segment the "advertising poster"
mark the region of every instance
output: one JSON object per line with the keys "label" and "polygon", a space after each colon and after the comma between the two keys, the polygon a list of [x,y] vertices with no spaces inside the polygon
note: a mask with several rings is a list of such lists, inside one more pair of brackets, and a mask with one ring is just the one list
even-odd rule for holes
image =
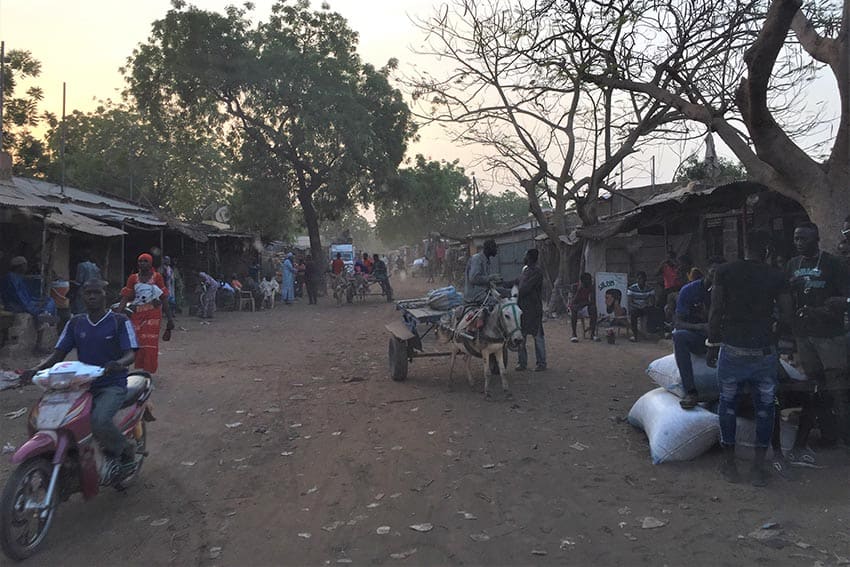
{"label": "advertising poster", "polygon": [[627,317],[627,307],[628,303],[626,293],[628,285],[628,277],[626,273],[597,272],[595,277],[596,291],[596,300],[599,318],[599,322],[607,319],[622,318]]}

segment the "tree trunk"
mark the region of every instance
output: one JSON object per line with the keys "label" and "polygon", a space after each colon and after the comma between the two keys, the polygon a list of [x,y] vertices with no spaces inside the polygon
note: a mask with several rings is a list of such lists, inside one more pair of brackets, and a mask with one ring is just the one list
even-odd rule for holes
{"label": "tree trunk", "polygon": [[819,227],[821,249],[833,253],[837,253],[837,247],[842,238],[840,233],[844,220],[850,212],[847,207],[840,205],[850,202],[850,188],[845,183],[844,187],[833,187],[830,192],[823,187],[813,187],[804,193],[807,195],[799,200],[811,221]]}
{"label": "tree trunk", "polygon": [[315,262],[324,265],[325,259],[321,243],[320,230],[318,215],[312,202],[312,192],[307,189],[297,191],[299,202],[302,208],[305,226],[306,226],[310,242],[311,254]]}

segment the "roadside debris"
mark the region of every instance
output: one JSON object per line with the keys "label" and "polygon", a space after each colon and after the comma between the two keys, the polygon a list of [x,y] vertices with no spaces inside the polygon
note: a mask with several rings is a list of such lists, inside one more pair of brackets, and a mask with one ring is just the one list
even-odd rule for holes
{"label": "roadside debris", "polygon": [[28,409],[25,407],[18,410],[6,413],[5,416],[6,417],[10,419],[15,419],[20,417],[27,413]]}
{"label": "roadside debris", "polygon": [[662,527],[668,523],[653,517],[645,517],[642,522],[641,527],[643,529],[654,529]]}

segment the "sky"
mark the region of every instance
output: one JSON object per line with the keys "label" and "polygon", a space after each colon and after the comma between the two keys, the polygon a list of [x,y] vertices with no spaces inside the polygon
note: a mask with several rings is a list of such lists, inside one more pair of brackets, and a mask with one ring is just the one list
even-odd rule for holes
{"label": "sky", "polygon": [[[147,39],[152,21],[164,16],[171,6],[170,0],[0,0],[0,39],[5,41],[6,49],[29,49],[42,64],[42,75],[36,82],[46,92],[42,108],[61,116],[62,82],[67,82],[67,112],[93,110],[101,100],[120,98],[123,80],[119,70],[137,45]],[[438,72],[445,63],[417,55],[412,51],[424,43],[424,36],[410,19],[432,16],[440,0],[329,0],[331,8],[346,17],[351,27],[360,34],[359,53],[364,60],[380,68],[392,57],[400,59],[400,72],[410,74],[415,67]],[[423,154],[433,159],[458,160],[471,172],[477,171],[482,190],[501,191],[507,188],[473,164],[486,149],[459,146],[437,127],[420,129],[420,140],[411,145],[408,155]],[[683,156],[700,149],[698,144],[685,147],[653,148],[632,159],[631,185],[650,184],[650,157],[655,157],[656,182],[669,181]],[[201,8],[221,11],[227,5],[242,3],[231,0],[196,0],[191,3]],[[264,20],[274,0],[255,0],[255,15]],[[718,140],[718,154],[733,157]],[[820,87],[815,83],[815,90],[836,90],[825,83]]]}

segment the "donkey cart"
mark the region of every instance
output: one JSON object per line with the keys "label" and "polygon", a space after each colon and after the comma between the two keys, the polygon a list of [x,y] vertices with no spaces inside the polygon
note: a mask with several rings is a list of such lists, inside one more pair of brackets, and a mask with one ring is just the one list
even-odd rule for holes
{"label": "donkey cart", "polygon": [[[427,350],[423,341],[431,334],[431,340],[427,341],[432,348],[440,346],[436,339],[437,330],[451,334],[456,332],[451,323],[452,309],[440,310],[429,307],[427,298],[396,300],[396,309],[402,312],[401,320],[390,323],[385,326],[390,335],[388,350],[389,369],[391,378],[397,382],[407,379],[409,363],[417,358],[448,357],[453,354],[445,344],[446,350]],[[498,375],[498,368],[495,358],[491,358],[490,364],[493,371]],[[503,350],[503,362],[507,364],[507,350]]]}

